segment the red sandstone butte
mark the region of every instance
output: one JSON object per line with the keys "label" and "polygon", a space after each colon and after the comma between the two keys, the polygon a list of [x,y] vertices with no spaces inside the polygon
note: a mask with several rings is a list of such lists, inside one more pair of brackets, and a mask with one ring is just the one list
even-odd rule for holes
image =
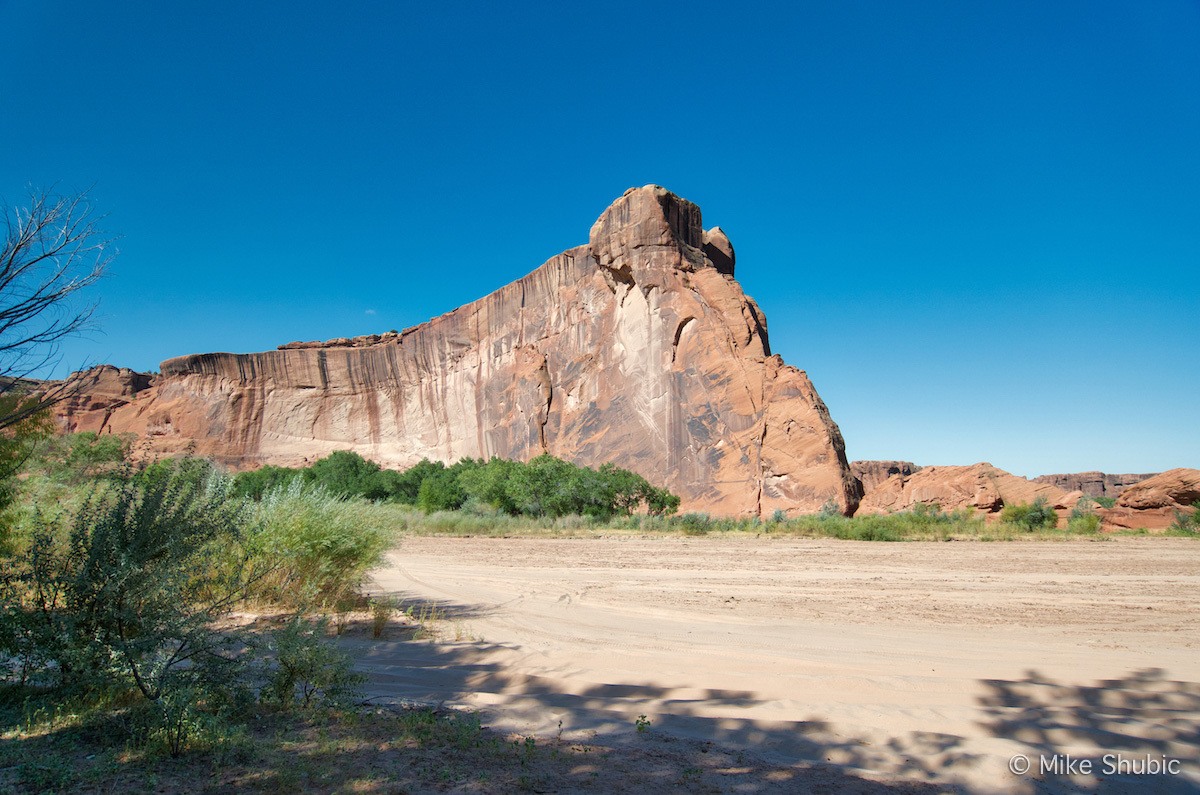
{"label": "red sandstone butte", "polygon": [[848,467],[841,433],[807,375],[769,352],[765,316],[734,279],[735,250],[719,227],[703,231],[700,208],[658,186],[627,190],[593,224],[588,243],[557,255],[526,276],[479,300],[403,332],[322,343],[289,343],[269,352],[196,354],[167,360],[150,386],[121,387],[91,409],[86,397],[58,412],[67,428],[139,433],[161,451],[193,450],[234,466],[295,465],[347,448],[392,468],[408,467],[425,457],[451,462],[465,456],[528,459],[544,452],[590,467],[609,462],[637,472],[683,497],[682,508],[731,515],[814,512],[831,500],[849,515],[857,507],[861,488]]}

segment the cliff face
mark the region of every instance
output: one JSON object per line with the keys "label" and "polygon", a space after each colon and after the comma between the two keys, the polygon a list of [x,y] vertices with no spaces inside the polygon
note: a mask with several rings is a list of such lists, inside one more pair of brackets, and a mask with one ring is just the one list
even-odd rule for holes
{"label": "cliff face", "polygon": [[[765,317],[734,280],[734,249],[720,229],[702,230],[700,208],[654,185],[625,192],[593,225],[588,244],[565,252],[497,292],[397,335],[285,345],[280,350],[250,354],[199,354],[167,360],[151,387],[134,391],[122,405],[106,404],[105,430],[138,432],[164,451],[189,447],[233,465],[298,464],[340,449],[352,449],[389,467],[406,467],[425,457],[451,462],[464,456],[527,459],[545,452],[591,467],[612,461],[682,495],[684,509],[729,514],[815,511],[830,499],[852,513],[861,489],[848,467],[840,432],[806,374],[770,354]],[[79,427],[87,419],[77,411],[72,421]]]}
{"label": "cliff face", "polygon": [[1125,488],[1154,476],[1155,473],[1141,474],[1109,474],[1096,471],[1078,473],[1041,475],[1032,479],[1037,482],[1050,484],[1069,491],[1080,491],[1089,497],[1118,497]]}
{"label": "cliff face", "polygon": [[861,460],[850,462],[851,473],[862,483],[864,497],[881,485],[894,475],[899,475],[906,478],[921,470],[921,466],[908,461]]}

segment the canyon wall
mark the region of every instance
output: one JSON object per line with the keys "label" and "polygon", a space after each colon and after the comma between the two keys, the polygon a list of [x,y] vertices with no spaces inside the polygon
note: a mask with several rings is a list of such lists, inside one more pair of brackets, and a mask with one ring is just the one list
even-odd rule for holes
{"label": "canyon wall", "polygon": [[611,461],[681,495],[684,509],[739,516],[813,512],[832,500],[848,515],[856,509],[862,487],[849,469],[840,432],[806,374],[770,354],[765,316],[734,280],[735,250],[719,227],[704,231],[699,207],[655,185],[626,191],[592,226],[588,243],[552,258],[532,273],[475,302],[397,334],[280,346],[279,350],[250,354],[210,353],[170,358],[150,384],[109,371],[94,377],[105,384],[105,400],[83,397],[59,410],[66,428],[138,433],[160,451],[193,450],[233,466],[296,465],[348,448],[389,467],[404,468],[425,457],[450,462],[466,456],[528,459],[544,452],[590,467]]}

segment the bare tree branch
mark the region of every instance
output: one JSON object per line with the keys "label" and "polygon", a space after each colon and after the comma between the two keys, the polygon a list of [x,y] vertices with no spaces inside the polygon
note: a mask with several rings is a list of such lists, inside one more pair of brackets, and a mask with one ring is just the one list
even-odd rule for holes
{"label": "bare tree branch", "polygon": [[31,189],[27,208],[3,206],[5,236],[0,255],[0,397],[28,394],[26,399],[0,401],[0,430],[7,428],[70,396],[82,383],[68,379],[56,385],[34,391],[30,379],[60,362],[60,342],[90,328],[96,303],[80,303],[77,294],[100,279],[117,254],[113,239],[100,230],[86,192],[63,196]]}

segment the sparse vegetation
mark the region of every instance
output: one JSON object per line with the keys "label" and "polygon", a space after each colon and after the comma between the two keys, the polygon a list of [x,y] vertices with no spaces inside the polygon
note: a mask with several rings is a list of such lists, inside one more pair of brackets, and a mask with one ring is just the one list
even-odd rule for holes
{"label": "sparse vegetation", "polygon": [[1174,517],[1169,529],[1172,532],[1185,535],[1195,535],[1200,534],[1200,501],[1196,501],[1191,506],[1191,510],[1178,510],[1174,512]]}
{"label": "sparse vegetation", "polygon": [[1088,535],[1098,533],[1100,529],[1101,521],[1099,516],[1095,512],[1096,501],[1092,498],[1084,496],[1078,502],[1068,516],[1067,531],[1073,534]]}
{"label": "sparse vegetation", "polygon": [[1000,517],[1001,521],[1024,529],[1031,532],[1043,529],[1051,529],[1057,526],[1058,518],[1057,513],[1047,503],[1044,497],[1039,497],[1031,504],[1020,504],[1004,505]]}

